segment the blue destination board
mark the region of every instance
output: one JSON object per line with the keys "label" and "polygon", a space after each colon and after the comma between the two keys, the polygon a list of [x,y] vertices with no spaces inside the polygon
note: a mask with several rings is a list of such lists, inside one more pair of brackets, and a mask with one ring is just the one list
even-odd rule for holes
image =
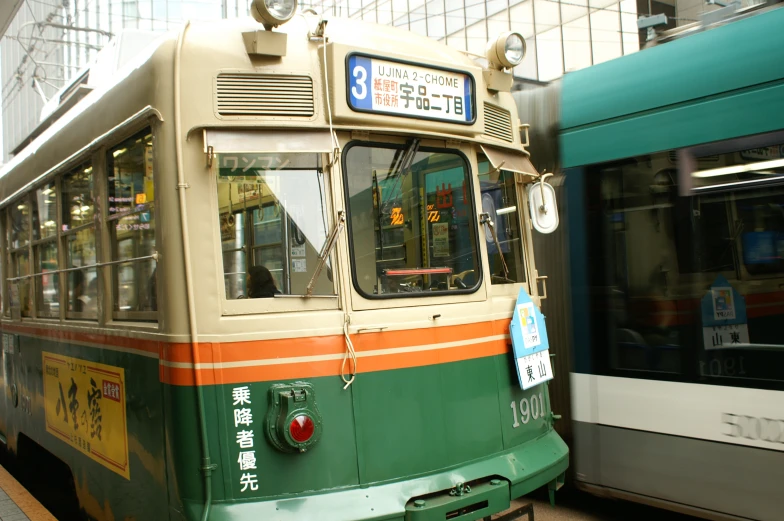
{"label": "blue destination board", "polygon": [[469,74],[443,69],[415,65],[384,59],[374,58],[355,54],[349,57],[347,74],[348,78],[348,98],[350,107],[356,111],[443,121],[466,124],[471,124],[475,121],[474,104],[474,88],[473,79]]}

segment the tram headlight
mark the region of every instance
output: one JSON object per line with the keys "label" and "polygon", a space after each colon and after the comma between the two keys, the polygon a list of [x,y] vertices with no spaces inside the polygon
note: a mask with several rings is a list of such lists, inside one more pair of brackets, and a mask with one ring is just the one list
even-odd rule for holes
{"label": "tram headlight", "polygon": [[303,453],[313,448],[318,441],[323,430],[323,420],[316,403],[315,390],[311,384],[306,382],[295,382],[288,384],[273,384],[268,391],[268,398],[269,406],[265,423],[265,428],[267,439],[272,446],[283,453]]}
{"label": "tram headlight", "polygon": [[526,49],[525,39],[519,33],[513,32],[505,32],[494,42],[490,42],[488,45],[486,56],[491,65],[498,68],[511,68],[519,64],[525,55]]}
{"label": "tram headlight", "polygon": [[269,30],[290,20],[296,12],[297,4],[297,0],[253,0],[251,6],[251,14],[254,19],[263,24]]}

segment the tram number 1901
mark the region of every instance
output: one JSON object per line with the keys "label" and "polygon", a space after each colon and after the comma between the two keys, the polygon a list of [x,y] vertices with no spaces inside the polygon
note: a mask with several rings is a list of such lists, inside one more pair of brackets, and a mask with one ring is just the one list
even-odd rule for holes
{"label": "tram number 1901", "polygon": [[[531,419],[535,420],[541,416],[544,416],[545,403],[543,398],[543,394],[541,393],[531,395],[530,400],[527,398],[522,398],[519,402],[519,404],[513,400],[510,404],[514,416],[513,428],[517,428],[521,425],[520,420],[523,424],[527,424]],[[518,406],[520,411],[519,422],[518,419]]]}

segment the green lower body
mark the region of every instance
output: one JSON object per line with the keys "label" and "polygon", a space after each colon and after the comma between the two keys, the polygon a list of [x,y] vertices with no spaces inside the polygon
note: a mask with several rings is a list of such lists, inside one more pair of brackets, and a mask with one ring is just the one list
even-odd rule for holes
{"label": "green lower body", "polygon": [[[499,454],[431,475],[405,481],[374,485],[268,501],[234,502],[213,502],[210,521],[290,521],[316,520],[321,521],[426,521],[447,519],[447,514],[456,513],[448,518],[463,521],[477,520],[509,508],[510,501],[548,484],[553,492],[563,481],[563,476],[568,466],[568,447],[553,429],[540,437]],[[201,502],[185,502],[188,519],[198,519],[203,507]],[[470,491],[459,495],[449,495],[456,483],[470,483]]]}
{"label": "green lower body", "polygon": [[[554,491],[568,466],[568,448],[553,429],[547,384],[523,391],[507,354],[458,362],[361,374],[347,391],[338,377],[308,378],[324,422],[322,439],[305,453],[282,453],[265,439],[264,426],[268,411],[268,392],[275,381],[204,387],[212,471],[210,521],[310,520],[393,520],[422,521],[451,519],[470,521],[507,509],[511,500],[548,484]],[[200,520],[206,504],[194,387],[158,384],[159,361],[155,358],[21,335],[14,354],[5,353],[0,383],[0,432],[22,465],[30,465],[32,451],[57,458],[72,477],[79,506],[91,520],[190,521]],[[45,430],[42,350],[125,370],[125,418],[130,475],[125,478]],[[248,428],[235,426],[232,390],[245,384],[251,389],[253,422]],[[237,431],[253,428],[256,466],[250,471],[240,470]],[[252,472],[259,486],[244,490],[242,476]],[[469,484],[470,492],[450,496],[451,489],[461,483]],[[28,449],[18,452],[20,439]],[[59,488],[67,480],[63,478],[53,485]]]}

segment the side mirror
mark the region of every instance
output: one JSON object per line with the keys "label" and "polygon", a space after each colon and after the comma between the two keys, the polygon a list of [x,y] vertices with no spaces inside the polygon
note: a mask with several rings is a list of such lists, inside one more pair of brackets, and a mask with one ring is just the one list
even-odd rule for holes
{"label": "side mirror", "polygon": [[544,182],[544,179],[553,174],[542,174],[540,182],[532,183],[528,188],[528,192],[529,208],[533,225],[537,231],[544,234],[548,234],[553,232],[558,228],[559,221],[555,190],[550,184]]}

